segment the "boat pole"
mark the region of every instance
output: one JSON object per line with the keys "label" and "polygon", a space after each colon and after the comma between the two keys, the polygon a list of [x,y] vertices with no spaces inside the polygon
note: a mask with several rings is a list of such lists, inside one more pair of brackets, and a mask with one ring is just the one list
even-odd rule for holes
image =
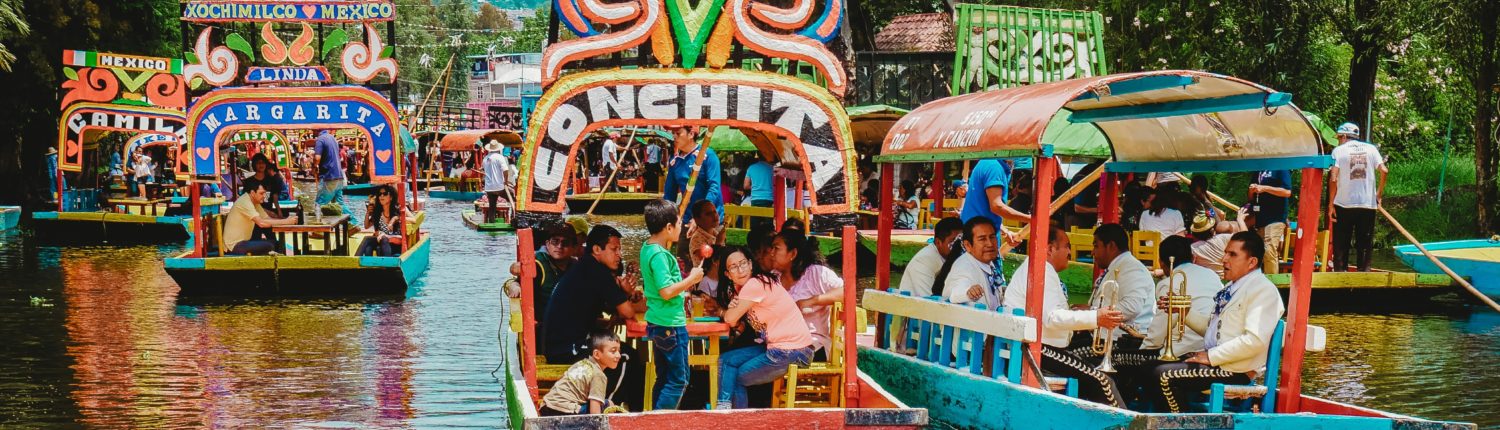
{"label": "boat pole", "polygon": [[533,230],[529,228],[524,228],[517,231],[517,254],[521,269],[520,284],[521,289],[522,335],[522,344],[520,348],[522,372],[527,385],[527,393],[531,395],[534,404],[540,404],[540,399],[537,395],[538,389],[536,370],[536,326],[533,285],[535,281],[536,271],[535,249],[533,245]]}
{"label": "boat pole", "polygon": [[[945,166],[943,162],[939,161],[934,163],[932,185],[932,193],[927,197],[933,199],[933,206],[928,219],[936,219],[940,220],[946,208],[944,203],[945,197]],[[931,223],[936,225],[936,220]],[[925,226],[918,226],[919,229]]]}
{"label": "boat pole", "polygon": [[1498,304],[1492,299],[1480,292],[1469,282],[1455,272],[1426,249],[1424,245],[1420,242],[1393,217],[1382,205],[1377,207],[1378,210],[1392,225],[1399,232],[1423,254],[1427,258],[1445,273],[1460,284],[1465,289],[1491,308],[1500,311],[1500,304]]}
{"label": "boat pole", "polygon": [[1289,289],[1286,316],[1285,340],[1283,344],[1276,412],[1287,413],[1300,412],[1302,363],[1305,352],[1314,258],[1322,198],[1323,178],[1324,169],[1319,168],[1306,168],[1302,170],[1301,189],[1298,195],[1298,225],[1292,265],[1292,282]]}
{"label": "boat pole", "polygon": [[858,270],[857,269],[857,226],[847,225],[842,228],[842,239],[844,293],[842,309],[844,348],[842,348],[844,363],[843,369],[844,395],[843,407],[860,407],[857,359],[857,338],[858,312],[856,295]]}
{"label": "boat pole", "polygon": [[[1118,175],[1110,172],[1105,172],[1100,179],[1101,183],[1099,199],[1097,205],[1097,214],[1098,224],[1118,223],[1120,219],[1120,201]],[[1105,166],[1101,166],[1099,170],[1106,170]]]}
{"label": "boat pole", "polygon": [[[894,225],[894,206],[889,203],[890,193],[882,193],[882,204],[875,208],[878,214],[877,225],[876,266],[876,282],[875,287],[878,291],[890,288],[891,254],[891,235]],[[890,190],[894,184],[894,164],[886,163],[880,165],[880,190]]]}
{"label": "boat pole", "polygon": [[[1058,174],[1058,162],[1054,157],[1040,157],[1035,158],[1034,199],[1038,202],[1052,202],[1048,205],[1034,205],[1030,226],[1031,238],[1027,244],[1029,256],[1044,256],[1048,251],[1048,238],[1050,228],[1052,205],[1067,199],[1053,200],[1052,195],[1054,182]],[[1046,269],[1046,258],[1027,258],[1028,266],[1017,270],[1028,270],[1027,300],[1025,304],[1026,316],[1036,321],[1036,341],[1026,344],[1026,354],[1030,357],[1032,363],[1041,363],[1043,323],[1042,312],[1046,287],[1046,277],[1042,275]],[[1023,384],[1031,387],[1044,388],[1042,376],[1029,366],[1023,369]],[[1091,176],[1095,178],[1103,171],[1102,166]]]}
{"label": "boat pole", "polygon": [[[594,200],[585,215],[586,217],[590,216],[604,196],[609,190],[609,184],[613,181],[620,169],[617,160],[615,169],[610,174],[608,178],[602,186],[600,192],[596,195]],[[628,154],[634,145],[635,141],[636,129],[632,128],[627,139],[627,144],[624,151]],[[701,165],[701,161],[698,163]]]}
{"label": "boat pole", "polygon": [[[682,197],[678,203],[678,219],[680,220],[689,205],[689,201],[696,190],[701,169],[706,157],[706,153],[709,148],[713,134],[714,127],[710,126],[699,146],[696,157],[686,188],[686,195]],[[604,188],[601,185],[601,194]]]}

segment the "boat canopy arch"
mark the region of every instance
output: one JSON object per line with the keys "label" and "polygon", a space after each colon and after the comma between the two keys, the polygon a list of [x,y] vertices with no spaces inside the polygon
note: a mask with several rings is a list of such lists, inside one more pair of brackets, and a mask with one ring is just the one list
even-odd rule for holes
{"label": "boat canopy arch", "polygon": [[1191,171],[1240,171],[1326,167],[1332,162],[1322,151],[1320,135],[1308,118],[1291,101],[1291,95],[1234,77],[1196,71],[1175,70],[1117,74],[1030,85],[953,97],[925,104],[897,121],[875,161],[890,163],[947,161],[1004,157],[1063,156],[1110,158],[1107,169],[1112,172]]}
{"label": "boat canopy arch", "polygon": [[519,133],[508,129],[475,129],[450,132],[442,135],[439,146],[443,152],[470,152],[480,150],[483,144],[491,140],[495,140],[507,147],[516,147],[521,145],[524,141]]}
{"label": "boat canopy arch", "polygon": [[281,131],[272,129],[273,130],[242,130],[233,134],[226,145],[239,145],[257,142],[265,142],[273,152],[273,161],[278,169],[290,169],[292,155],[295,150]]}

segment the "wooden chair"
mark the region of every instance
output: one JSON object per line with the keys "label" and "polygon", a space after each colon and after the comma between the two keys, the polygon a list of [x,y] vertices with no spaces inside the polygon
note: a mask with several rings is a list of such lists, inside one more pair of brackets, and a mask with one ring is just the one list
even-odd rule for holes
{"label": "wooden chair", "polygon": [[917,229],[923,229],[934,228],[936,221],[932,219],[932,213],[931,208],[934,208],[934,199],[920,199],[918,208]]}
{"label": "wooden chair", "polygon": [[1136,231],[1131,234],[1130,249],[1131,254],[1134,256],[1148,268],[1154,268],[1159,258],[1158,247],[1163,238],[1159,231]]}
{"label": "wooden chair", "polygon": [[826,350],[828,360],[810,363],[806,366],[790,365],[786,376],[774,382],[772,408],[802,408],[817,407],[840,408],[844,407],[843,385],[844,366],[843,353],[846,346],[843,334],[842,309],[843,303],[836,303],[832,306],[830,330],[830,344]]}
{"label": "wooden chair", "polygon": [[1074,261],[1086,263],[1092,262],[1093,238],[1092,234],[1079,233],[1075,231],[1067,233],[1068,235],[1071,248],[1071,255],[1070,259]]}

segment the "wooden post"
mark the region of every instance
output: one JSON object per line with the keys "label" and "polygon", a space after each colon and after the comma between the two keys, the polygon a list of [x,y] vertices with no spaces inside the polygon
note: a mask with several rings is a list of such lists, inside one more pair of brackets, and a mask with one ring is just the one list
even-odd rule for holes
{"label": "wooden post", "polygon": [[[894,218],[893,207],[886,197],[876,209],[878,211],[876,263],[875,267],[876,275],[875,289],[880,290],[889,289],[891,265],[891,232],[893,228]],[[894,164],[887,163],[880,165],[880,183],[881,189],[891,190],[894,179]]]}
{"label": "wooden post", "polygon": [[[201,216],[200,185],[192,181],[189,181],[189,208],[191,212],[193,239],[194,244],[192,257],[196,258],[200,258],[204,257],[205,242],[204,231],[206,231],[204,218]],[[225,250],[220,250],[220,254],[223,255]]]}
{"label": "wooden post", "polygon": [[860,406],[857,373],[857,338],[856,327],[858,319],[856,290],[857,286],[857,227],[847,224],[842,230],[843,262],[842,266],[844,285],[843,312],[844,360],[844,373],[845,407],[856,407]]}
{"label": "wooden post", "polygon": [[773,190],[773,230],[779,230],[786,218],[787,203],[786,200],[786,179],[773,171],[772,186]]}
{"label": "wooden post", "polygon": [[934,201],[934,206],[930,218],[941,219],[945,209],[944,204],[945,192],[944,194],[945,181],[944,162],[936,162],[934,165],[934,170],[932,182],[932,195],[930,196]]}
{"label": "wooden post", "polygon": [[534,308],[534,300],[533,285],[536,274],[535,251],[533,247],[533,230],[529,228],[517,230],[517,254],[521,267],[520,285],[521,289],[521,307],[523,327],[522,342],[520,350],[522,365],[522,372],[526,381],[528,392],[533,396],[533,402],[539,402],[536,374],[536,322]]}
{"label": "wooden post", "polygon": [[[1101,181],[1097,203],[1098,217],[1100,224],[1112,223],[1119,223],[1120,217],[1120,191],[1118,175],[1106,171],[1101,177]],[[1101,165],[1100,170],[1106,167]]]}
{"label": "wooden post", "polygon": [[[59,169],[54,171],[55,175],[55,179],[54,183],[56,188],[55,196],[58,206],[58,212],[65,212],[64,187],[64,171]],[[127,197],[129,191],[127,189]]]}
{"label": "wooden post", "polygon": [[1283,344],[1280,383],[1277,400],[1276,412],[1293,413],[1300,411],[1302,363],[1305,351],[1311,286],[1315,248],[1317,238],[1323,177],[1323,170],[1318,168],[1305,168],[1302,173],[1301,190],[1298,195],[1298,228],[1294,253],[1293,270],[1286,317],[1287,323],[1286,337]]}
{"label": "wooden post", "polygon": [[[1026,354],[1030,355],[1034,363],[1041,363],[1041,344],[1043,325],[1042,311],[1046,286],[1045,270],[1046,258],[1040,258],[1048,253],[1048,238],[1050,230],[1051,203],[1047,204],[1035,204],[1030,222],[1031,234],[1028,244],[1028,266],[1019,270],[1027,270],[1028,276],[1026,311],[1026,316],[1036,320],[1037,334],[1037,342],[1028,343]],[[1035,159],[1034,202],[1051,202],[1054,182],[1058,172],[1058,164],[1056,159],[1049,157],[1039,157]],[[1034,374],[1033,366],[1025,366],[1023,372],[1023,383],[1029,386],[1042,388],[1042,376]]]}

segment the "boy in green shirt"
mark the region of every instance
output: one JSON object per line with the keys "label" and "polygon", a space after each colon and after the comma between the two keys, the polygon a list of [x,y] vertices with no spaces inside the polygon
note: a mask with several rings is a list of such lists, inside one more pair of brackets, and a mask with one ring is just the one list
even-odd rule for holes
{"label": "boy in green shirt", "polygon": [[645,317],[647,324],[647,333],[654,349],[657,380],[653,389],[654,409],[677,409],[689,378],[687,317],[684,304],[684,292],[702,280],[703,268],[693,266],[686,279],[682,277],[676,257],[669,251],[679,236],[680,228],[677,207],[667,200],[659,199],[646,205],[644,211],[645,223],[651,235],[641,249],[640,267],[647,306]]}

